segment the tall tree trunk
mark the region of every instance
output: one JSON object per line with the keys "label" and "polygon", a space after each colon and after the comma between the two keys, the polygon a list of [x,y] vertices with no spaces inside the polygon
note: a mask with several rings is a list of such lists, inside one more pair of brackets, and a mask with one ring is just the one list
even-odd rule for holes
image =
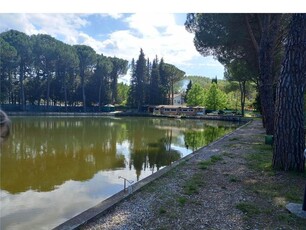
{"label": "tall tree trunk", "polygon": [[288,37],[284,62],[283,63],[281,75],[277,85],[275,119],[274,145],[273,150],[273,166],[275,169],[279,169],[287,171],[292,170],[302,172],[305,170],[305,160],[303,153],[305,146],[304,119],[303,110],[304,98],[304,85],[306,69],[306,14],[294,14],[292,20]]}
{"label": "tall tree trunk", "polygon": [[21,110],[24,111],[25,111],[25,99],[24,84],[24,72],[25,66],[24,68],[24,64],[23,62],[20,66],[20,100]]}
{"label": "tall tree trunk", "polygon": [[98,94],[99,100],[98,98],[99,106],[99,110],[100,112],[102,107],[101,98],[102,84],[102,80],[100,80],[99,93]]}
{"label": "tall tree trunk", "polygon": [[113,104],[117,103],[118,96],[117,91],[117,77],[118,79],[117,75],[113,75],[111,83],[111,103],[113,103]]}
{"label": "tall tree trunk", "polygon": [[171,80],[171,105],[175,104],[174,103],[174,82],[175,81]]}
{"label": "tall tree trunk", "polygon": [[243,82],[239,82],[240,91],[241,93],[240,97],[241,109],[241,114],[243,118],[245,114],[245,105],[246,89],[246,81],[241,81]]}
{"label": "tall tree trunk", "polygon": [[50,97],[50,75],[48,71],[47,73],[47,111],[49,111]]}
{"label": "tall tree trunk", "polygon": [[66,76],[67,78],[66,73],[64,73],[65,78],[64,79],[64,94],[65,106],[65,110],[67,113],[67,87]]}
{"label": "tall tree trunk", "polygon": [[274,98],[274,89],[273,85],[274,81],[273,71],[274,59],[274,51],[277,34],[279,30],[280,15],[265,14],[263,19],[262,38],[261,36],[259,55],[260,83],[259,81],[260,86],[259,87],[261,97],[261,103],[263,115],[263,119],[264,125],[267,134],[273,134],[274,130],[274,111],[275,107]]}
{"label": "tall tree trunk", "polygon": [[85,79],[85,74],[84,70],[81,70],[81,74],[80,72],[81,78],[81,84],[82,90],[83,106],[83,112],[86,112],[86,101],[85,86],[85,81],[84,77]]}

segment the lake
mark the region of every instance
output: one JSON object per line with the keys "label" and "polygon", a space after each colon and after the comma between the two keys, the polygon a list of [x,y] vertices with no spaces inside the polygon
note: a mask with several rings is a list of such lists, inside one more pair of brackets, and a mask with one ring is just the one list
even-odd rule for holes
{"label": "lake", "polygon": [[209,143],[237,128],[239,124],[231,122],[181,119],[151,118],[129,117],[120,118],[112,117],[12,117],[11,136],[1,145],[0,161],[1,165],[1,185],[0,190],[1,208],[0,217],[1,229],[48,229],[53,228],[81,212],[95,205],[123,189],[123,178],[136,182]]}

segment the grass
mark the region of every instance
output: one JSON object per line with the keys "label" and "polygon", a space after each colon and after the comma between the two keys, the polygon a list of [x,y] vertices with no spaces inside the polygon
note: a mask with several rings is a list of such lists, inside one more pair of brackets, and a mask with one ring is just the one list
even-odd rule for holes
{"label": "grass", "polygon": [[235,156],[233,153],[223,152],[223,155],[230,158],[234,158]]}
{"label": "grass", "polygon": [[203,180],[200,174],[194,174],[191,179],[187,181],[187,183],[183,186],[184,192],[187,195],[191,195],[200,193],[199,192],[199,187],[203,186],[204,184]]}
{"label": "grass", "polygon": [[234,176],[230,176],[229,181],[232,182],[240,182],[241,180]]}
{"label": "grass", "polygon": [[[244,213],[244,220],[248,226],[253,227],[258,229],[262,229],[268,226],[273,226],[273,229],[306,229],[306,220],[297,217],[286,210],[285,205],[290,202],[301,203],[303,198],[306,174],[275,171],[272,167],[272,146],[264,144],[264,135],[257,134],[250,143],[239,143],[239,140],[232,138],[230,141],[238,140],[237,144],[232,142],[232,145],[242,148],[247,145],[247,154],[245,154],[246,165],[250,170],[250,177],[244,178],[240,180],[240,176],[224,173],[230,183],[240,183],[244,190],[252,199],[247,199],[236,204],[235,208]],[[203,205],[200,203],[193,203],[193,197],[188,195],[199,194],[201,186],[205,185],[203,178],[206,172],[198,170],[198,173],[194,174],[183,186],[183,193],[173,199],[177,206],[183,207],[179,210],[181,211],[191,205]],[[197,167],[204,170],[221,161],[225,162],[223,158],[230,157],[228,158],[240,157],[237,153],[226,152],[226,148],[222,155],[213,156],[207,160],[199,162]],[[171,212],[171,207],[163,205],[163,208],[158,209],[160,215],[168,216],[172,214],[175,219],[175,214]],[[226,186],[221,186],[222,189],[227,189]]]}
{"label": "grass", "polygon": [[166,209],[162,207],[160,207],[159,212],[159,214],[163,214],[167,213]]}
{"label": "grass", "polygon": [[184,206],[187,201],[187,198],[185,197],[179,197],[177,200],[180,205],[180,206]]}
{"label": "grass", "polygon": [[235,137],[228,140],[231,141],[235,141],[239,140],[239,138]]}
{"label": "grass", "polygon": [[223,160],[223,157],[221,156],[215,155],[217,156],[210,156],[212,157],[208,160],[203,161],[199,162],[199,168],[203,170],[208,169],[208,167],[213,165],[218,162]]}
{"label": "grass", "polygon": [[282,226],[282,229],[305,229],[306,221],[288,212],[285,207],[289,202],[298,203],[302,203],[302,200],[304,192],[306,173],[297,173],[277,171],[272,168],[272,146],[263,144],[264,135],[253,138],[262,139],[261,143],[252,144],[252,149],[254,153],[247,154],[246,159],[248,167],[254,171],[256,177],[255,183],[247,184],[245,188],[251,192],[253,192],[257,198],[255,202],[243,202],[236,205],[236,208],[245,213],[249,223],[250,222],[274,223],[278,226]]}
{"label": "grass", "polygon": [[272,147],[268,145],[257,145],[253,147],[256,151],[256,153],[248,154],[246,157],[249,167],[254,170],[258,171],[262,171],[271,172],[272,170]]}
{"label": "grass", "polygon": [[251,217],[260,213],[260,210],[256,204],[248,202],[242,202],[236,205],[237,210],[238,209],[244,213],[249,217]]}
{"label": "grass", "polygon": [[212,156],[210,159],[212,163],[216,163],[216,162],[224,160],[223,159],[223,157],[221,156],[215,155],[216,156]]}

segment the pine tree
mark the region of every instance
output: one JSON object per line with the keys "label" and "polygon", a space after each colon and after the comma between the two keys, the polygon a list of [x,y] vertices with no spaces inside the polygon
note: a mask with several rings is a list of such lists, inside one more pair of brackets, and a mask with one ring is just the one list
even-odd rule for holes
{"label": "pine tree", "polygon": [[161,88],[160,86],[161,93],[160,91],[161,100],[161,104],[169,104],[169,99],[168,95],[170,91],[170,86],[169,79],[166,72],[165,67],[165,63],[162,57],[161,60],[159,64],[159,67],[160,83]]}
{"label": "pine tree", "polygon": [[150,78],[150,88],[149,86],[150,99],[149,104],[153,105],[157,105],[162,103],[161,90],[160,78],[159,69],[159,65],[157,55],[156,57],[153,61],[152,66]]}
{"label": "pine tree", "polygon": [[136,105],[136,99],[135,101],[136,95],[136,87],[137,83],[136,74],[136,66],[134,58],[133,58],[131,62],[131,78],[130,89],[128,95],[128,105],[135,107]]}
{"label": "pine tree", "polygon": [[139,112],[141,108],[141,107],[144,103],[145,99],[145,86],[147,74],[147,68],[145,56],[142,49],[141,48],[139,57],[136,63],[135,70],[135,78],[136,82],[135,87],[135,97],[134,99]]}

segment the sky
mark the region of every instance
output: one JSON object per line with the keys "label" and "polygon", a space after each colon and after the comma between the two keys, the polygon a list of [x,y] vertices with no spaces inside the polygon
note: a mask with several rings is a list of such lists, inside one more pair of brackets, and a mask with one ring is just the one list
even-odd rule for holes
{"label": "sky", "polygon": [[[251,8],[253,12],[261,11],[272,9],[269,5],[269,0],[248,0],[246,5],[244,0],[223,1],[219,0],[210,1],[202,0],[156,0],[152,1],[142,0],[74,0],[74,5],[68,0],[22,0],[9,0],[1,3],[0,16],[0,33],[12,29],[22,31],[29,35],[41,33],[50,35],[68,44],[82,44],[90,46],[99,54],[121,58],[128,60],[137,59],[142,48],[147,58],[153,60],[156,56],[184,71],[188,75],[195,75],[223,79],[224,67],[212,57],[203,57],[196,50],[193,42],[194,34],[187,32],[184,26],[187,12],[248,12]],[[298,4],[285,5],[281,3],[288,0],[278,0],[278,5],[273,4],[273,12],[281,12],[285,9],[293,12],[302,10]],[[265,3],[265,8],[257,8],[261,2]],[[123,80],[128,81],[127,75]],[[299,3],[304,0],[295,0]],[[117,13],[119,12],[131,12],[129,13]],[[236,5],[231,4],[236,1]]]}

